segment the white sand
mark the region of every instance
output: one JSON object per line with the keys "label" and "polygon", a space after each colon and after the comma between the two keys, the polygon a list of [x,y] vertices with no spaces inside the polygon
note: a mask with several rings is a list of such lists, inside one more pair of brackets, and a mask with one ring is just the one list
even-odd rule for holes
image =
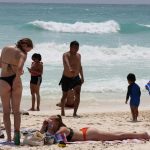
{"label": "white sand", "polygon": [[[115,107],[116,104],[111,103],[91,103],[83,102],[85,103],[81,103],[78,113],[82,116],[79,118],[73,118],[72,116],[73,110],[71,109],[66,110],[66,117],[63,117],[63,120],[66,125],[74,129],[78,129],[83,127],[92,126],[104,131],[118,131],[135,132],[133,131],[140,132],[144,132],[146,131],[150,133],[150,111],[143,109],[145,108],[140,108],[139,122],[134,123],[130,121],[131,116],[130,112],[129,107],[128,105],[122,104],[122,107]],[[112,144],[108,143],[96,142],[92,143],[72,144],[68,144],[66,145],[68,146],[63,149],[70,150],[124,150],[150,150],[150,142],[148,141],[147,141],[143,143],[136,143],[132,142],[124,144],[125,143],[114,143]],[[55,102],[52,103],[47,105],[43,103],[41,107],[41,111],[29,112],[31,114],[28,116],[22,115],[22,119],[21,128],[38,129],[40,129],[43,120],[49,116],[55,114],[60,114],[60,110],[59,108],[55,106]],[[56,145],[52,145],[50,146],[40,146],[36,147],[24,146],[2,146],[1,145],[0,150],[5,149],[32,149],[37,150],[35,149],[46,150],[44,149],[56,150],[61,149]],[[2,121],[2,113],[0,113],[0,117]],[[22,108],[25,108],[23,102]],[[29,107],[29,103],[27,107]],[[13,119],[12,115],[11,118]],[[12,126],[13,128],[13,123]]]}

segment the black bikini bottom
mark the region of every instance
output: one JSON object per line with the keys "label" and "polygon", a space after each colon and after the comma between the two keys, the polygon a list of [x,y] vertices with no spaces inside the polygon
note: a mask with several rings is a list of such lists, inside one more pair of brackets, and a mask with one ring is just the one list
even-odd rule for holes
{"label": "black bikini bottom", "polygon": [[6,77],[0,77],[0,80],[3,80],[7,82],[10,86],[12,89],[14,78],[15,80],[16,74],[14,74],[14,75]]}

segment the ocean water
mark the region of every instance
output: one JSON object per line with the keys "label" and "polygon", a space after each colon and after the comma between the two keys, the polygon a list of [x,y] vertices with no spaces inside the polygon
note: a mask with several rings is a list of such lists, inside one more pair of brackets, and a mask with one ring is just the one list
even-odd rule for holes
{"label": "ocean water", "polygon": [[[143,95],[147,96],[148,94],[145,88],[145,84],[150,80],[150,5],[96,5],[46,4],[8,4],[0,3],[0,50],[6,45],[13,44],[19,39],[24,37],[28,37],[32,39],[34,43],[34,49],[28,54],[28,58],[24,67],[30,67],[31,61],[31,55],[36,52],[41,54],[44,67],[43,81],[41,87],[41,94],[44,99],[60,99],[61,95],[61,89],[58,85],[60,79],[62,75],[63,68],[62,63],[62,54],[69,50],[69,45],[72,40],[77,40],[80,44],[80,52],[82,56],[82,64],[85,78],[85,82],[82,88],[82,99],[86,100],[90,99],[94,100],[111,99],[120,98],[125,99],[126,92],[128,84],[126,78],[127,74],[131,72],[136,74],[137,82],[140,85]],[[23,94],[25,96],[30,96],[29,84],[30,80],[30,76],[26,68],[24,68],[25,73],[22,77],[24,89]]]}

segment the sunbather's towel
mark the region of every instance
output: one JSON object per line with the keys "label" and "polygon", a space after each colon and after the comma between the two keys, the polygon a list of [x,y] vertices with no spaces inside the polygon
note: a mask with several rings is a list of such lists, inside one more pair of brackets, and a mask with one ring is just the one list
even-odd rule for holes
{"label": "sunbather's towel", "polygon": [[7,146],[5,145],[11,146],[15,146],[13,141],[11,142],[7,142],[6,140],[2,139],[0,139],[0,146]]}

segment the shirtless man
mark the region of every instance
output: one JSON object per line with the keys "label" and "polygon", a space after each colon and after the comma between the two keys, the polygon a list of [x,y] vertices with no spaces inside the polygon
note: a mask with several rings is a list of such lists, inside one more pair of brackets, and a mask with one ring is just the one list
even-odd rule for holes
{"label": "shirtless man", "polygon": [[78,53],[77,53],[79,49],[79,43],[76,41],[72,41],[70,44],[70,51],[67,52],[63,54],[63,63],[64,69],[62,78],[60,82],[60,83],[62,87],[62,91],[61,106],[61,115],[64,116],[65,116],[65,110],[64,112],[65,103],[66,97],[67,99],[68,91],[71,89],[75,90],[74,91],[75,96],[74,111],[73,115],[74,117],[77,116],[77,111],[80,101],[80,96],[81,86],[84,82],[83,69],[82,71],[81,60],[81,55]]}
{"label": "shirtless man", "polygon": [[14,141],[16,145],[19,145],[20,143],[20,125],[21,121],[20,112],[20,105],[22,93],[22,84],[20,76],[23,74],[23,67],[27,57],[27,52],[28,52],[33,48],[33,44],[31,40],[27,38],[25,38],[20,40],[19,40],[16,45],[17,46],[8,46],[3,48],[1,53],[0,62],[1,71],[0,78],[0,95],[2,103],[3,109],[3,118],[6,131],[7,135],[7,141],[10,142],[11,142],[11,121],[10,119],[11,107],[14,115]]}

